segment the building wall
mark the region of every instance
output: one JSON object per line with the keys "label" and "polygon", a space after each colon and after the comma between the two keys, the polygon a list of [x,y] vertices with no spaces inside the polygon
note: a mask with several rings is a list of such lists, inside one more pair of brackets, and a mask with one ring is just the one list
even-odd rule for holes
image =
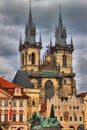
{"label": "building wall", "polygon": [[[12,97],[10,94],[10,96],[6,94],[7,95],[3,94],[4,93],[5,93],[4,89],[2,92],[2,93],[2,95],[0,90],[0,92],[1,98],[0,96],[0,100],[2,103],[0,106],[0,112],[1,118],[0,118],[3,130],[11,130],[9,129],[14,130],[18,130],[16,129],[20,127],[21,128],[23,129],[21,130],[27,130],[29,127],[29,123],[27,121],[27,110],[26,112],[27,108],[27,98],[23,98],[22,95],[20,98],[20,94],[22,93],[17,94],[17,97]],[[9,117],[10,113],[10,109],[12,109],[12,118],[10,121]],[[19,119],[20,115],[21,113],[23,116],[23,121],[21,117],[21,120]],[[23,105],[20,105],[20,99],[23,103]],[[16,115],[15,119],[13,119],[13,115],[15,114]],[[14,105],[13,106],[13,102],[14,100],[16,104]],[[5,106],[5,102],[7,100],[8,102]],[[7,114],[7,118],[5,118],[5,114]],[[4,123],[5,125],[4,127],[3,125]]]}
{"label": "building wall", "polygon": [[28,119],[32,117],[33,112],[35,112],[35,111],[39,113],[39,107],[40,101],[39,103],[40,90],[36,89],[26,89],[24,90],[29,97],[28,101],[27,112],[28,115],[27,116]]}
{"label": "building wall", "polygon": [[70,96],[69,95],[68,100],[61,100],[56,94],[54,97],[47,101],[47,117],[51,116],[50,115],[51,105],[53,104],[54,106],[55,116],[57,116],[57,118],[59,121],[61,126],[66,129],[71,127],[71,126],[76,130],[78,129],[76,128],[78,128],[80,124],[84,124],[84,114],[83,116],[84,105],[79,98],[75,98],[77,97],[73,95],[74,96]]}
{"label": "building wall", "polygon": [[87,94],[84,98],[84,129],[87,129]]}
{"label": "building wall", "polygon": [[[38,71],[40,62],[40,49],[38,48],[25,48],[27,49],[23,49],[21,52],[20,57],[20,66],[22,70],[35,71],[35,72]],[[32,64],[31,61],[32,58],[31,55],[33,52],[35,55],[35,64]],[[23,55],[24,53],[24,65],[23,62],[23,56],[22,58]],[[30,59],[29,57],[30,55]]]}

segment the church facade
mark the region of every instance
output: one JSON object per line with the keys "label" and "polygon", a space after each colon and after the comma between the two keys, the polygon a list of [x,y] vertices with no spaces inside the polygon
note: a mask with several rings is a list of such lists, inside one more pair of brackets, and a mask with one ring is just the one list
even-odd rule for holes
{"label": "church facade", "polygon": [[19,49],[20,53],[20,64],[21,70],[25,71],[27,72],[30,79],[30,81],[35,89],[39,89],[40,91],[40,102],[44,102],[45,101],[49,98],[50,99],[55,93],[59,96],[66,97],[70,94],[70,95],[75,94],[76,96],[76,88],[75,81],[74,76],[75,78],[75,73],[73,73],[72,58],[72,54],[74,49],[73,44],[72,37],[71,39],[71,43],[69,44],[66,43],[67,33],[66,34],[66,29],[63,24],[61,13],[60,11],[60,13],[58,25],[56,26],[55,33],[55,45],[52,45],[52,41],[50,41],[50,45],[48,45],[48,48],[45,54],[42,62],[41,61],[40,57],[41,53],[40,52],[42,48],[42,41],[41,36],[40,34],[39,42],[36,42],[36,27],[33,23],[32,14],[31,9],[30,9],[28,22],[25,27],[25,40],[23,44],[20,37],[20,41]]}
{"label": "church facade", "polygon": [[[86,114],[87,98],[85,100],[81,98],[77,98],[76,83],[75,78],[75,74],[73,71],[73,61],[72,59],[74,48],[72,37],[71,36],[71,40],[69,44],[68,45],[66,41],[67,35],[66,28],[63,23],[62,16],[60,11],[58,22],[58,24],[55,28],[55,41],[54,45],[52,42],[52,38],[50,41],[50,45],[48,45],[47,50],[44,55],[42,61],[41,58],[42,41],[41,34],[40,34],[38,43],[36,40],[36,26],[33,21],[32,15],[31,6],[30,7],[29,16],[27,24],[25,26],[25,40],[22,44],[21,36],[20,39],[19,49],[20,53],[20,69],[15,76],[13,80],[13,83],[23,87],[26,93],[29,97],[28,102],[28,118],[32,117],[31,116],[34,111],[40,112],[43,116],[48,117],[49,115],[50,109],[52,104],[54,105],[55,109],[55,113],[57,117],[61,124],[61,127],[67,129],[75,129],[75,130],[80,128],[81,127],[82,130],[84,124],[86,130],[87,126],[87,112]],[[76,106],[74,106],[74,101],[75,99]],[[71,105],[72,102],[72,107]]]}

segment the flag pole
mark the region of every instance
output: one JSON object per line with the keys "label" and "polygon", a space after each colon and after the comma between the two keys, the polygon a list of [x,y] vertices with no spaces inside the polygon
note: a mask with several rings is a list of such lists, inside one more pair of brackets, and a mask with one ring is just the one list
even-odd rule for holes
{"label": "flag pole", "polygon": [[10,108],[9,115],[10,126],[10,130],[12,130],[12,101],[8,104],[10,104]]}

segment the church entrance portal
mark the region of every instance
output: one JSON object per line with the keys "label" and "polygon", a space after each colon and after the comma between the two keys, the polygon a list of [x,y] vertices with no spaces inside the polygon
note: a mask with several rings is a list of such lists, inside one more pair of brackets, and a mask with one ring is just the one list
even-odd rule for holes
{"label": "church entrance portal", "polygon": [[48,80],[45,84],[45,100],[49,99],[54,96],[54,90],[52,81]]}

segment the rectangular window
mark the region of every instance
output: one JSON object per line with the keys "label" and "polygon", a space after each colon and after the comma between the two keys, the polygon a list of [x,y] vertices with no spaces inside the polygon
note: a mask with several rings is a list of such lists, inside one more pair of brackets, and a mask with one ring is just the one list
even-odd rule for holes
{"label": "rectangular window", "polygon": [[19,107],[23,107],[23,100],[21,100],[23,99],[19,100]]}
{"label": "rectangular window", "polygon": [[16,100],[13,100],[13,107],[16,107]]}
{"label": "rectangular window", "polygon": [[23,114],[20,114],[19,117],[19,121],[22,122],[23,120]]}
{"label": "rectangular window", "polygon": [[70,121],[72,121],[72,117],[70,115]]}
{"label": "rectangular window", "polygon": [[80,115],[80,121],[82,121],[82,117]]}
{"label": "rectangular window", "polygon": [[5,114],[4,117],[4,121],[7,122],[8,120],[8,114]]}
{"label": "rectangular window", "polygon": [[16,114],[13,114],[12,118],[13,122],[16,122]]}
{"label": "rectangular window", "polygon": [[75,115],[75,121],[77,121],[77,117]]}
{"label": "rectangular window", "polygon": [[60,116],[60,121],[62,121],[62,116]]}
{"label": "rectangular window", "polygon": [[5,108],[7,105],[8,107],[8,100],[6,99],[4,103]]}

